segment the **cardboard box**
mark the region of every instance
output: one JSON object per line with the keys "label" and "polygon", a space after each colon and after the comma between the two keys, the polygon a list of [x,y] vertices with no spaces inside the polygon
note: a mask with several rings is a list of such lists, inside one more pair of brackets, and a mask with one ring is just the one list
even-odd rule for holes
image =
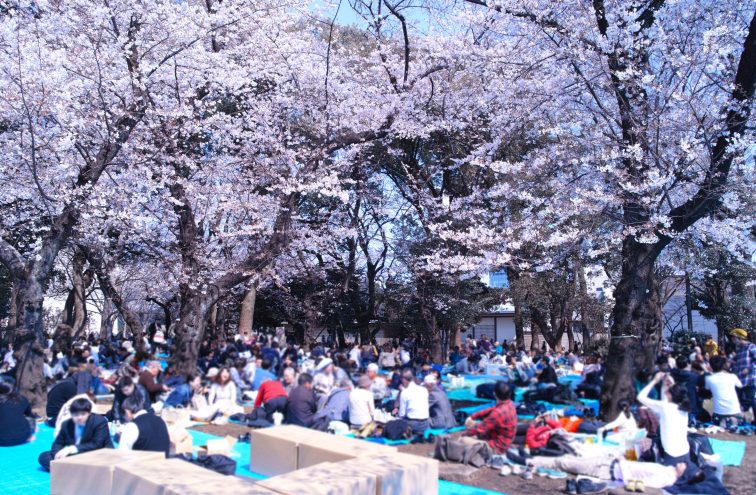
{"label": "cardboard box", "polygon": [[258,485],[270,489],[283,495],[359,495],[376,493],[376,480],[375,476],[346,469],[339,464],[329,463],[323,463],[318,465],[259,481]]}
{"label": "cardboard box", "polygon": [[192,425],[191,412],[189,409],[179,408],[167,408],[162,410],[160,415],[167,425],[177,425],[185,427]]}
{"label": "cardboard box", "polygon": [[341,462],[338,466],[354,471],[372,474],[376,476],[376,495],[437,495],[439,487],[438,479],[439,471],[439,462],[433,459],[414,455],[397,453],[393,455],[376,457],[368,456],[359,457]]}
{"label": "cardboard box", "polygon": [[266,476],[275,476],[296,470],[298,466],[297,462],[299,439],[302,436],[302,432],[283,427],[276,427],[253,430],[250,433],[250,470]]}
{"label": "cardboard box", "polygon": [[193,440],[191,436],[184,427],[173,425],[168,428],[170,443],[170,449],[169,451],[170,455],[182,454],[183,453],[193,454]]}
{"label": "cardboard box", "polygon": [[115,466],[140,465],[165,460],[164,454],[159,452],[153,452],[107,449],[100,449],[52,461],[50,471],[50,495],[81,495],[88,494],[111,495]]}
{"label": "cardboard box", "polygon": [[210,455],[223,455],[230,456],[232,450],[237,441],[237,439],[231,436],[226,436],[225,438],[213,439],[208,440],[206,444],[199,447],[197,453],[198,457],[202,457]]}
{"label": "cardboard box", "polygon": [[208,489],[214,489],[217,494],[225,481],[226,476],[179,459],[163,459],[163,460],[131,465],[117,465],[113,477],[113,485],[111,495],[164,495],[168,489],[184,494],[192,485],[204,485]]}
{"label": "cardboard box", "polygon": [[204,483],[180,487],[181,488],[167,487],[163,495],[219,495],[223,494],[246,495],[281,495],[269,489],[263,487],[253,481],[234,476],[225,476],[220,486],[216,485],[209,485]]}
{"label": "cardboard box", "polygon": [[112,408],[112,403],[95,403],[92,412],[100,415],[104,415],[108,413]]}
{"label": "cardboard box", "polygon": [[299,469],[306,468],[325,462],[338,462],[362,456],[392,455],[398,452],[396,447],[379,444],[364,440],[326,434],[321,436],[301,439],[298,448],[297,464]]}

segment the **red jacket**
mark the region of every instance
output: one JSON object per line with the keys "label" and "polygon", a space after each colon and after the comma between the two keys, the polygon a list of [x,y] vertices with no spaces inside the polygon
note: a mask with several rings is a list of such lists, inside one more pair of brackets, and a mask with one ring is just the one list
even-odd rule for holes
{"label": "red jacket", "polygon": [[546,424],[538,426],[534,424],[527,429],[526,434],[525,442],[528,447],[534,449],[544,447],[547,443],[551,434],[552,430],[561,428],[561,424],[557,421],[550,419],[546,419]]}
{"label": "red jacket", "polygon": [[256,408],[272,399],[280,396],[287,397],[287,394],[281,382],[277,380],[269,380],[260,384],[253,408]]}

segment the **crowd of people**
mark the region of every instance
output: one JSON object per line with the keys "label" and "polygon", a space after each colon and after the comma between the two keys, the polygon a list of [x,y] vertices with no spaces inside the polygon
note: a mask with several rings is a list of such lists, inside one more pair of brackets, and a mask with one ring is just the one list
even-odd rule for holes
{"label": "crowd of people", "polygon": [[[200,349],[196,373],[185,376],[174,373],[163,350],[171,345],[160,333],[158,340],[101,342],[93,338],[75,344],[69,352],[51,348],[44,372],[49,381],[45,422],[56,429],[54,445],[40,455],[39,464],[48,469],[52,460],[96,449],[113,447],[114,432],[118,448],[169,452],[169,433],[159,413],[174,408],[187,409],[194,420],[218,423],[238,421],[257,428],[284,423],[325,431],[353,430],[359,436],[371,435],[380,427],[387,438],[395,430],[398,438],[423,439],[430,430],[444,431],[460,426],[464,445],[484,444],[490,458],[504,464],[502,470],[533,476],[532,458],[545,457],[565,459],[576,452],[563,438],[566,425],[537,407],[537,400],[582,406],[578,399],[599,399],[603,382],[604,366],[601,355],[518,348],[512,343],[469,338],[452,349],[446,363],[433,362],[428,352],[411,341],[338,347],[322,345],[303,346],[266,334],[205,341]],[[702,476],[701,461],[690,456],[689,427],[717,425],[734,431],[745,426],[748,411],[753,422],[754,385],[756,381],[756,347],[743,328],[731,331],[729,353],[710,340],[700,347],[695,341],[682,353],[663,346],[654,370],[642,370],[635,376],[637,399],[620,402],[621,414],[611,423],[597,422],[584,408],[583,429],[588,433],[634,435],[643,427],[648,434],[647,450],[657,453],[651,458],[656,464],[674,469],[674,480],[697,480]],[[11,348],[5,352],[0,383],[0,446],[16,445],[33,439],[36,421],[27,399],[15,392],[13,380],[14,360]],[[478,387],[478,395],[492,399],[492,405],[465,417],[458,414],[449,398],[447,376],[484,376],[491,365],[496,367],[498,379]],[[94,412],[94,397],[112,394],[112,408],[102,416]],[[561,376],[581,375],[575,387],[560,383]],[[514,391],[524,387],[523,399],[515,404]],[[535,415],[533,422],[518,422],[518,415]],[[714,404],[711,413],[702,405],[707,398]],[[597,488],[583,483],[580,494]],[[585,470],[595,472],[595,464]]]}

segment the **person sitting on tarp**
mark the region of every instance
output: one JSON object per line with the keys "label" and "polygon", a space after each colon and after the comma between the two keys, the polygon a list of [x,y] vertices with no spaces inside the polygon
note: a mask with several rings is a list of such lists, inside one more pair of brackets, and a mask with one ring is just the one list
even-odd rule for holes
{"label": "person sitting on tarp", "polygon": [[123,407],[128,422],[122,430],[118,447],[119,450],[135,450],[159,452],[169,453],[170,443],[169,435],[166,423],[161,418],[150,412],[145,411],[136,397],[132,396],[124,401]]}
{"label": "person sitting on tarp", "polygon": [[128,397],[133,396],[137,397],[141,401],[143,409],[149,409],[151,405],[148,392],[143,386],[135,382],[133,378],[129,376],[124,376],[119,379],[115,389],[113,404],[111,410],[105,415],[110,421],[125,423],[126,417],[122,407],[123,403]]}
{"label": "person sitting on tarp", "polygon": [[480,366],[481,356],[477,353],[473,353],[467,357],[460,359],[456,364],[454,368],[455,373],[460,374],[476,374],[482,371]]}
{"label": "person sitting on tarp", "polygon": [[61,380],[50,389],[47,395],[46,412],[48,426],[55,427],[58,415],[64,404],[77,395],[77,385],[71,375]]}
{"label": "person sitting on tarp", "polygon": [[186,382],[175,387],[170,393],[166,399],[164,405],[166,407],[187,407],[190,405],[193,395],[202,389],[202,381],[200,376],[195,374],[191,374],[186,377]]}
{"label": "person sitting on tarp", "polygon": [[409,368],[405,368],[401,373],[401,391],[398,400],[398,407],[394,407],[393,414],[406,421],[411,426],[413,434],[421,434],[430,427],[429,418],[429,397],[428,390],[415,382],[415,373],[413,369]]}
{"label": "person sitting on tarp", "polygon": [[13,446],[20,445],[31,440],[36,430],[36,423],[28,399],[14,391],[13,382],[6,378],[0,379],[0,446]]}
{"label": "person sitting on tarp", "polygon": [[712,392],[713,416],[712,421],[715,425],[725,427],[736,427],[744,420],[738,399],[738,390],[744,386],[738,377],[726,370],[727,360],[721,356],[716,356],[712,358],[710,363],[713,373],[705,378],[705,387]]}
{"label": "person sitting on tarp", "polygon": [[597,433],[599,436],[604,437],[610,432],[625,433],[629,435],[634,435],[638,432],[639,428],[635,418],[632,413],[630,408],[631,406],[629,401],[623,399],[618,402],[618,406],[621,411],[615,420],[604,425],[597,429]]}
{"label": "person sitting on tarp", "polygon": [[285,420],[286,424],[291,424],[306,427],[312,426],[317,408],[317,401],[313,391],[313,377],[307,373],[301,373],[298,378],[298,386],[293,389],[290,393],[286,409]]}
{"label": "person sitting on tarp", "polygon": [[316,412],[312,428],[317,429],[322,431],[326,431],[331,421],[340,421],[345,423],[349,423],[349,400],[353,385],[350,378],[346,377],[341,379],[337,384],[337,387],[332,390],[325,400],[322,407]]}
{"label": "person sitting on tarp", "polygon": [[451,404],[447,395],[443,390],[439,388],[437,378],[435,374],[430,374],[424,377],[423,382],[429,393],[429,405],[430,427],[436,429],[446,429],[455,427],[457,424]]}
{"label": "person sitting on tarp", "polygon": [[263,382],[259,387],[254,404],[254,410],[251,415],[251,420],[264,420],[273,424],[273,417],[274,413],[279,412],[282,416],[286,411],[288,396],[282,382],[274,379]]}
{"label": "person sitting on tarp", "polygon": [[517,427],[517,416],[515,407],[511,399],[511,390],[505,381],[497,381],[494,390],[497,405],[475,413],[465,421],[466,430],[464,435],[478,438],[487,442],[490,447],[498,454],[504,454],[509,447],[516,433]]}
{"label": "person sitting on tarp", "polygon": [[39,457],[39,463],[44,469],[49,471],[51,461],[62,459],[68,456],[104,448],[113,448],[107,421],[104,417],[91,413],[93,403],[85,398],[74,399],[69,409],[71,418],[64,421],[60,430],[53,443],[51,450],[42,453]]}

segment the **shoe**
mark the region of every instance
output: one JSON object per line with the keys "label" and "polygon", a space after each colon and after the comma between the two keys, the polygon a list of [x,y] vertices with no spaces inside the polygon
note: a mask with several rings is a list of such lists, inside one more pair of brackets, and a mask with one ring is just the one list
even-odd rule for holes
{"label": "shoe", "polygon": [[636,490],[636,481],[634,480],[628,480],[626,484],[625,485],[625,490],[629,492],[635,492]]}
{"label": "shoe", "polygon": [[502,476],[508,476],[512,474],[513,470],[509,465],[503,465],[501,468],[500,473],[498,473]]}
{"label": "shoe", "polygon": [[512,472],[512,474],[519,476],[525,471],[528,469],[524,466],[519,465],[515,464],[511,464],[513,465],[510,465]]}
{"label": "shoe", "polygon": [[577,481],[577,494],[582,495],[590,495],[604,493],[607,488],[607,483],[597,483],[587,478],[582,478]]}
{"label": "shoe", "polygon": [[524,480],[529,480],[533,479],[533,470],[531,467],[527,467],[520,475],[520,477]]}
{"label": "shoe", "polygon": [[567,475],[565,472],[557,470],[545,468],[536,468],[536,474],[541,477],[547,477],[550,479],[563,479],[567,477]]}
{"label": "shoe", "polygon": [[645,492],[645,486],[643,481],[641,480],[637,480],[636,483],[635,491],[640,493]]}
{"label": "shoe", "polygon": [[566,481],[565,492],[569,495],[576,495],[577,493],[577,488],[576,481],[573,479],[569,479],[567,480]]}

